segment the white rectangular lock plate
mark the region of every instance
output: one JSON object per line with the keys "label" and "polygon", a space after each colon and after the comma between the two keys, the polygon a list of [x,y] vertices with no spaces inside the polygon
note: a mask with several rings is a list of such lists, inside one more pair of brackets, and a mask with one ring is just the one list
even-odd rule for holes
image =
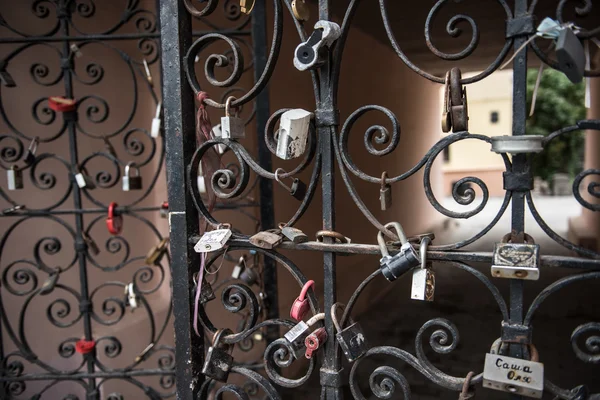
{"label": "white rectangular lock plate", "polygon": [[411,298],[417,300],[425,300],[426,296],[427,276],[427,270],[423,268],[417,268],[413,271],[412,282]]}
{"label": "white rectangular lock plate", "polygon": [[194,250],[199,253],[216,251],[222,248],[232,235],[232,231],[229,229],[217,229],[212,231],[206,232],[196,244],[194,247]]}
{"label": "white rectangular lock plate", "polygon": [[245,138],[245,126],[244,121],[240,118],[232,116],[227,117],[221,117],[221,122],[222,138],[227,139],[234,139]]}
{"label": "white rectangular lock plate", "polygon": [[491,270],[492,276],[498,278],[520,279],[525,280],[538,280],[540,275],[539,274],[539,269],[535,268],[531,268],[508,266],[504,266],[492,265]]}
{"label": "white rectangular lock plate", "polygon": [[297,325],[290,329],[284,336],[287,341],[291,344],[292,344],[300,337],[305,333],[306,333],[310,330],[308,326],[304,321],[300,321]]}
{"label": "white rectangular lock plate", "polygon": [[156,138],[159,137],[160,133],[161,119],[156,117],[154,119],[153,117],[151,128],[151,136],[152,138]]}
{"label": "white rectangular lock plate", "polygon": [[242,271],[242,267],[240,265],[236,265],[233,268],[231,277],[238,280]]}
{"label": "white rectangular lock plate", "polygon": [[128,176],[123,176],[122,181],[122,190],[125,191],[130,191],[129,178]]}
{"label": "white rectangular lock plate", "polygon": [[15,171],[11,169],[8,169],[7,172],[7,176],[8,190],[16,190],[17,183],[17,179]]}
{"label": "white rectangular lock plate", "polygon": [[75,179],[77,184],[79,188],[85,188],[87,185],[87,183],[84,175],[82,174],[84,173],[78,173],[75,175]]}
{"label": "white rectangular lock plate", "polygon": [[535,398],[542,398],[544,386],[544,366],[542,363],[529,361],[495,354],[486,354],[483,376],[483,386],[490,389],[502,391]]}
{"label": "white rectangular lock plate", "polygon": [[[222,135],[221,124],[216,124],[212,129],[212,134],[214,138],[222,138]],[[226,147],[224,144],[220,144],[216,146],[217,152],[221,155],[225,153]]]}
{"label": "white rectangular lock plate", "polygon": [[278,143],[276,154],[279,158],[286,159],[291,159],[300,157],[305,151],[307,142],[310,123],[313,113],[302,109],[291,109],[282,114],[280,121],[280,127]]}

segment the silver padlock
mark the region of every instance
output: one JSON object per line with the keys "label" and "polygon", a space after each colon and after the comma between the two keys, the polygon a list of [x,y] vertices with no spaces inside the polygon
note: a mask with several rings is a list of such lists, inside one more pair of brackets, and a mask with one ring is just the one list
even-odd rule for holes
{"label": "silver padlock", "polygon": [[286,160],[300,157],[305,151],[308,139],[310,123],[313,113],[302,109],[293,109],[283,113],[281,117],[279,126],[276,153],[277,157]]}
{"label": "silver padlock", "polygon": [[237,112],[235,116],[231,116],[231,102],[236,100],[234,96],[229,96],[226,101],[225,110],[225,117],[221,117],[221,124],[222,138],[227,139],[240,139],[245,138],[245,124],[243,120],[239,117]]}
{"label": "silver padlock", "polygon": [[483,387],[491,389],[534,398],[542,398],[544,387],[544,365],[537,361],[537,351],[532,351],[532,358],[534,361],[523,360],[498,354],[498,352],[492,350],[490,353],[486,354],[483,375]]}
{"label": "silver padlock", "polygon": [[139,307],[138,300],[139,298],[135,290],[134,284],[132,283],[128,283],[130,284],[126,285],[124,293],[127,299],[127,303],[129,306],[132,312]]}
{"label": "silver padlock", "polygon": [[339,25],[333,22],[322,20],[316,23],[314,27],[314,31],[307,41],[300,44],[295,50],[293,63],[296,68],[301,71],[312,70],[317,68],[323,64],[327,50],[341,35],[341,30]]}
{"label": "silver padlock", "polygon": [[10,169],[7,170],[7,182],[8,190],[12,191],[17,190],[23,189],[23,173],[21,169],[16,165],[12,165]]}
{"label": "silver padlock", "polygon": [[[216,124],[212,129],[212,134],[214,138],[222,138],[222,133],[221,124]],[[227,146],[223,144],[218,144],[216,147],[217,151],[220,155],[224,154],[227,148]]]}
{"label": "silver padlock", "polygon": [[160,135],[162,122],[161,119],[162,106],[162,102],[159,102],[156,109],[156,113],[155,116],[152,121],[151,130],[151,137],[154,138],[158,138]]}
{"label": "silver padlock", "polygon": [[308,336],[310,332],[310,329],[306,322],[301,321],[293,327],[285,334],[284,333],[284,338],[288,341],[293,351],[293,354],[296,359],[301,359],[304,354],[305,341]]}
{"label": "silver padlock", "polygon": [[[122,191],[138,190],[142,190],[142,178],[140,174],[139,168],[137,168],[135,162],[129,162],[125,167],[124,174],[122,178]],[[131,176],[130,172],[132,167],[135,171],[135,176]]]}
{"label": "silver padlock", "polygon": [[433,301],[434,299],[435,283],[435,276],[431,267],[431,263],[427,261],[427,249],[432,240],[428,237],[424,237],[421,242],[419,252],[421,260],[421,268],[416,268],[413,272],[411,294],[411,298],[416,300]]}
{"label": "silver padlock", "polygon": [[539,280],[539,266],[540,260],[539,249],[539,245],[533,243],[533,239],[528,235],[525,236],[530,243],[508,243],[504,242],[495,244],[493,256],[491,271],[492,276],[498,278],[520,279],[527,280]]}
{"label": "silver padlock", "polygon": [[82,188],[93,189],[96,187],[93,180],[87,173],[86,169],[83,166],[75,176],[75,180],[79,188]]}
{"label": "silver padlock", "polygon": [[233,275],[231,275],[233,279],[240,279],[240,276],[242,273],[246,268],[246,258],[243,254],[243,256],[241,256],[237,264],[233,267],[232,274]]}
{"label": "silver padlock", "polygon": [[232,235],[232,232],[229,225],[223,225],[223,227],[218,229],[206,232],[203,235],[194,247],[194,250],[199,253],[204,253],[209,252],[216,251],[224,247],[227,242]]}

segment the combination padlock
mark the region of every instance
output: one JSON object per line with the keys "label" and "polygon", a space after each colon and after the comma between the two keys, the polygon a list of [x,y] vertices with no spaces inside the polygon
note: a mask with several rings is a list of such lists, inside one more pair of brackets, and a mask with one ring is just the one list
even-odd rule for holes
{"label": "combination padlock", "polygon": [[[130,162],[125,165],[124,174],[122,178],[122,191],[138,190],[142,190],[142,178],[140,174],[139,168],[136,166],[135,162]],[[135,171],[135,175],[131,177],[131,171],[132,167]]]}
{"label": "combination padlock", "polygon": [[424,237],[421,242],[419,251],[421,260],[421,268],[416,268],[413,272],[411,294],[411,298],[416,300],[433,301],[434,299],[435,285],[435,276],[432,268],[432,264],[427,259],[427,249],[432,240],[428,237]]}
{"label": "combination padlock", "polygon": [[227,224],[222,224],[217,229],[210,231],[204,233],[203,235],[194,247],[194,250],[199,253],[204,253],[209,252],[216,251],[224,247],[227,242],[232,235],[231,226]]}
{"label": "combination padlock", "polygon": [[235,116],[231,116],[231,102],[236,100],[234,96],[229,96],[226,101],[225,108],[225,116],[221,118],[221,124],[222,138],[227,139],[241,139],[245,138],[245,125],[244,120],[239,117],[237,111]]}
{"label": "combination padlock", "polygon": [[300,157],[305,152],[308,138],[310,123],[313,113],[302,109],[293,109],[285,112],[281,115],[277,139],[277,146],[276,153],[277,157],[286,160]]}
{"label": "combination padlock", "polygon": [[511,234],[506,234],[501,243],[496,243],[494,248],[491,271],[492,277],[529,280],[539,280],[540,246],[534,243],[533,239],[530,235],[525,235],[527,243],[508,243]]}
{"label": "combination padlock", "polygon": [[37,149],[39,142],[39,137],[34,137],[30,143],[28,147],[28,149],[24,158],[24,161],[26,165],[31,165],[35,162]]}
{"label": "combination padlock", "polygon": [[333,22],[322,20],[316,23],[314,27],[314,31],[306,42],[301,43],[295,50],[293,64],[299,71],[313,70],[321,66],[324,62],[328,48],[341,36],[341,30],[339,25]]}
{"label": "combination padlock", "polygon": [[269,250],[274,248],[279,245],[283,241],[283,237],[280,230],[276,229],[270,229],[272,230],[262,231],[250,237],[249,242],[255,246],[265,249]]}
{"label": "combination padlock", "polygon": [[242,273],[246,268],[246,258],[244,254],[243,256],[241,256],[237,264],[233,267],[231,277],[234,279],[240,279],[240,277]]}
{"label": "combination padlock", "polygon": [[160,135],[162,124],[161,118],[162,106],[162,102],[159,102],[157,106],[155,116],[152,121],[151,128],[151,137],[154,138],[158,138]]}
{"label": "combination padlock", "polygon": [[582,81],[585,72],[586,58],[584,47],[579,39],[571,28],[564,27],[566,28],[561,29],[558,37],[556,41],[556,57],[559,65],[558,69],[565,74],[570,81],[574,83],[578,83]]}
{"label": "combination padlock", "polygon": [[539,357],[537,351],[533,345],[529,345],[531,357],[531,361],[506,356],[499,354],[499,348],[502,344],[498,339],[492,347],[490,353],[486,354],[483,375],[483,387],[491,389],[534,398],[542,398],[544,387],[544,364],[537,361]]}
{"label": "combination padlock", "polygon": [[308,280],[303,286],[300,294],[295,300],[290,310],[290,318],[297,321],[302,321],[307,314],[310,310],[310,305],[309,300],[307,296],[308,291],[314,284],[314,280]]}
{"label": "combination padlock", "polygon": [[382,211],[385,211],[391,208],[392,200],[392,193],[391,186],[387,182],[388,179],[386,170],[382,174],[381,181],[380,194],[379,196],[381,208]]}
{"label": "combination padlock", "polygon": [[8,190],[12,191],[17,190],[23,189],[24,185],[23,184],[23,173],[21,169],[16,165],[12,165],[10,169],[7,170],[7,184]]}
{"label": "combination padlock", "polygon": [[295,244],[306,243],[309,239],[307,235],[299,229],[281,224],[280,225],[281,232],[283,236]]}
{"label": "combination padlock", "polygon": [[390,282],[394,281],[410,270],[420,265],[420,259],[413,247],[408,241],[400,224],[396,222],[385,224],[386,229],[394,228],[400,238],[401,246],[400,251],[393,256],[390,256],[382,231],[378,233],[377,239],[382,256],[380,260],[380,268],[385,278]]}
{"label": "combination padlock", "polygon": [[284,183],[282,181],[279,176],[281,174],[287,174],[282,168],[278,168],[275,172],[275,180],[293,196],[297,200],[301,201],[305,198],[307,188],[305,183],[301,181],[297,178],[293,178],[292,185],[288,186]]}
{"label": "combination padlock", "polygon": [[213,338],[212,344],[207,351],[205,362],[202,369],[202,374],[209,378],[222,382],[226,382],[233,364],[233,358],[231,354],[234,346],[219,344],[223,335],[228,335],[234,333],[228,329],[221,329],[216,332]]}
{"label": "combination padlock", "polygon": [[86,188],[87,189],[93,189],[96,187],[93,179],[89,176],[85,167],[82,167],[75,175],[75,180],[78,187],[82,189]]}
{"label": "combination padlock", "polygon": [[332,320],[337,331],[336,339],[348,361],[353,362],[364,355],[368,351],[369,347],[368,343],[365,337],[364,333],[360,324],[355,322],[350,319],[350,325],[343,330],[338,321],[336,314],[337,308],[344,305],[335,302],[331,309]]}
{"label": "combination padlock", "polygon": [[310,360],[315,352],[316,353],[321,346],[327,341],[328,336],[327,335],[326,328],[322,327],[317,329],[307,336],[305,340],[305,348],[306,346],[305,357]]}

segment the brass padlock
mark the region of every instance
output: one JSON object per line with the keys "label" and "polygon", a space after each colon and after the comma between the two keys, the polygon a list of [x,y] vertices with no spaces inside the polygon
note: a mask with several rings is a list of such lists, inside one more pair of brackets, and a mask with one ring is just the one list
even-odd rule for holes
{"label": "brass padlock", "polygon": [[280,230],[276,229],[270,229],[272,230],[263,231],[256,234],[250,237],[249,242],[255,246],[266,249],[272,249],[277,246],[282,242],[283,238]]}
{"label": "brass padlock", "polygon": [[300,21],[308,21],[310,17],[310,11],[304,0],[293,0],[291,5],[292,7],[292,11],[295,18]]}
{"label": "brass padlock", "polygon": [[459,68],[456,67],[451,69],[450,74],[450,111],[452,128],[453,132],[464,131],[468,131],[468,124],[469,116],[468,118],[467,96],[466,89],[461,84],[462,75]]}
{"label": "brass padlock", "polygon": [[169,239],[170,238],[166,237],[161,240],[158,245],[152,247],[147,254],[145,260],[145,264],[152,266],[153,265],[158,265],[166,252]]}
{"label": "brass padlock", "polygon": [[248,15],[251,13],[255,5],[255,0],[240,0],[240,11],[245,14]]}

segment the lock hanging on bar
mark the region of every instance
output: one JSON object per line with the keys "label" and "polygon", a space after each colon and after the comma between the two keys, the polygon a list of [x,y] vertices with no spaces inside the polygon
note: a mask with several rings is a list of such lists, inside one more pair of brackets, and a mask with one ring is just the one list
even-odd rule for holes
{"label": "lock hanging on bar", "polygon": [[380,268],[385,278],[391,282],[397,279],[405,273],[414,268],[420,265],[420,259],[413,247],[408,241],[400,224],[396,222],[385,224],[386,229],[394,228],[401,240],[402,245],[399,252],[393,256],[390,255],[382,231],[378,232],[377,240],[379,245],[382,256],[380,260]]}
{"label": "lock hanging on bar", "polygon": [[306,4],[305,0],[292,0],[291,7],[292,5],[292,12],[295,18],[300,21],[308,21],[310,17],[310,11],[307,5]]}
{"label": "lock hanging on bar", "polygon": [[428,237],[424,237],[421,242],[419,251],[421,260],[421,268],[416,268],[413,272],[412,280],[411,297],[412,299],[429,301],[429,302],[434,300],[435,285],[435,276],[433,272],[431,263],[427,259],[427,249],[432,240]]}
{"label": "lock hanging on bar", "polygon": [[6,62],[4,61],[0,61],[0,83],[6,87],[15,87],[16,83],[13,78],[11,74],[6,70]]}
{"label": "lock hanging on bar", "polygon": [[206,232],[203,235],[194,247],[194,250],[199,253],[216,251],[224,247],[227,242],[232,235],[231,226],[223,223],[218,229]]}
{"label": "lock hanging on bar", "polygon": [[555,52],[558,63],[558,69],[565,74],[572,83],[578,83],[582,81],[585,71],[586,57],[584,47],[572,28],[567,27],[561,29],[558,37],[556,41],[556,48]]}
{"label": "lock hanging on bar", "polygon": [[293,64],[299,71],[313,70],[319,67],[324,63],[328,48],[341,36],[341,30],[339,25],[331,21],[321,20],[314,25],[314,31],[308,39],[308,40],[300,44],[295,50]]}
{"label": "lock hanging on bar", "polygon": [[[221,124],[216,124],[212,129],[212,134],[214,138],[222,138],[222,133]],[[216,147],[218,154],[223,155],[227,149],[227,146],[224,144],[218,144]]]}
{"label": "lock hanging on bar", "polygon": [[283,183],[278,174],[287,174],[282,168],[278,168],[275,172],[275,180],[293,196],[297,200],[301,201],[305,198],[307,188],[305,183],[297,178],[293,178],[291,187]]}
{"label": "lock hanging on bar", "polygon": [[7,170],[7,184],[8,190],[12,191],[17,190],[23,189],[24,186],[23,181],[23,173],[21,169],[16,165],[12,165],[10,169]]}
{"label": "lock hanging on bar", "polygon": [[161,118],[162,108],[162,102],[159,102],[157,105],[155,116],[152,121],[151,128],[151,137],[153,138],[157,138],[160,136],[162,124]]}
{"label": "lock hanging on bar", "polygon": [[255,246],[269,250],[274,248],[278,246],[282,241],[283,237],[280,230],[276,229],[272,229],[260,232],[250,237],[249,242]]}
{"label": "lock hanging on bar", "polygon": [[308,111],[301,109],[293,109],[283,113],[281,117],[279,126],[276,153],[277,157],[286,160],[297,158],[304,154],[307,144],[311,118],[315,115]]}
{"label": "lock hanging on bar", "polygon": [[246,268],[246,259],[245,255],[242,255],[239,259],[238,263],[233,267],[231,277],[234,279],[240,279],[240,277],[242,273]]}
{"label": "lock hanging on bar", "polygon": [[297,321],[302,321],[306,315],[310,312],[310,305],[309,300],[307,296],[308,290],[316,283],[312,280],[308,280],[303,286],[300,294],[294,301],[290,310],[290,318]]}
{"label": "lock hanging on bar", "polygon": [[75,175],[75,180],[79,188],[95,189],[96,187],[94,182],[92,178],[89,176],[85,167],[82,167]]}
{"label": "lock hanging on bar", "polygon": [[293,355],[296,359],[300,359],[305,353],[305,339],[309,336],[310,332],[310,327],[320,321],[324,319],[324,314],[320,313],[310,318],[307,322],[299,321],[298,324],[291,328],[288,332],[284,334],[284,337],[290,346]]}
{"label": "lock hanging on bar", "polygon": [[534,243],[533,238],[528,235],[525,236],[528,243],[508,243],[511,234],[506,234],[501,243],[496,243],[494,249],[491,270],[492,277],[501,278],[531,280],[538,280],[540,275],[539,271],[540,257],[540,246]]}
{"label": "lock hanging on bar", "polygon": [[205,362],[202,369],[202,374],[209,378],[222,382],[226,382],[233,364],[233,358],[231,354],[234,346],[228,345],[219,345],[220,341],[223,335],[228,335],[234,333],[228,329],[221,329],[216,332],[213,338],[212,344],[207,351]]}
{"label": "lock hanging on bar", "polygon": [[391,208],[392,200],[392,193],[391,186],[387,182],[388,177],[387,176],[387,171],[383,171],[381,179],[380,196],[379,196],[381,208],[382,211],[385,211]]}
{"label": "lock hanging on bar", "polygon": [[464,131],[468,131],[468,114],[467,93],[466,88],[461,85],[462,74],[459,68],[455,67],[446,73],[445,83],[444,106],[442,114],[442,131],[446,133],[451,131],[455,132]]}
{"label": "lock hanging on bar", "polygon": [[39,137],[35,136],[31,141],[28,147],[28,149],[26,154],[24,158],[24,161],[26,165],[31,165],[35,162],[37,149],[39,142]]}
{"label": "lock hanging on bar", "polygon": [[283,236],[295,244],[306,243],[304,242],[310,241],[308,237],[304,232],[299,229],[281,224],[279,227]]}
{"label": "lock hanging on bar", "polygon": [[[139,168],[136,166],[135,162],[130,162],[125,165],[124,174],[122,178],[122,191],[141,190],[142,188],[142,179]],[[132,167],[135,171],[135,175],[131,177],[131,171]]]}
{"label": "lock hanging on bar", "polygon": [[360,324],[355,322],[350,319],[350,325],[343,329],[337,319],[336,312],[338,307],[344,307],[344,305],[340,303],[335,303],[331,308],[331,317],[337,332],[336,339],[342,349],[343,352],[349,362],[353,362],[364,355],[368,351],[369,347]]}
{"label": "lock hanging on bar", "polygon": [[235,116],[231,116],[231,103],[237,99],[233,96],[229,96],[226,101],[225,106],[225,116],[221,118],[221,124],[222,138],[227,139],[241,139],[245,138],[245,125],[244,120],[239,117],[237,111]]}
{"label": "lock hanging on bar", "polygon": [[165,237],[156,245],[151,248],[147,254],[145,260],[145,264],[150,266],[155,265],[159,265],[164,255],[166,254],[169,241],[169,237]]}

